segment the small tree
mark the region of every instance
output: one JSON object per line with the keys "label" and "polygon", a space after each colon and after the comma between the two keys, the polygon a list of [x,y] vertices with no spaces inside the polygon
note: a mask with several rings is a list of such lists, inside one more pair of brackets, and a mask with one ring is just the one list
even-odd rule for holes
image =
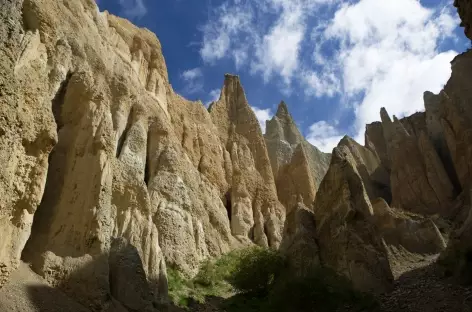
{"label": "small tree", "polygon": [[227,280],[234,288],[237,291],[241,293],[252,293],[262,295],[266,295],[275,281],[285,268],[285,259],[276,251],[255,247],[242,252],[237,264],[234,270]]}

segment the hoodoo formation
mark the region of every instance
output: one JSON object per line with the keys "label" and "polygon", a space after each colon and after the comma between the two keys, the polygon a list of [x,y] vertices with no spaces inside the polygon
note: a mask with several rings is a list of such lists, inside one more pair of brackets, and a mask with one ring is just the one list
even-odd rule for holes
{"label": "hoodoo formation", "polygon": [[[357,290],[380,296],[390,293],[403,273],[425,259],[437,259],[439,265],[457,281],[472,282],[472,215],[471,211],[472,153],[472,50],[459,55],[451,62],[452,76],[439,94],[424,92],[425,111],[399,120],[384,109],[380,110],[381,121],[366,126],[365,147],[346,136],[329,155],[307,142],[292,119],[288,105],[281,101],[275,116],[268,123],[264,134],[246,98],[242,82],[236,75],[225,75],[219,99],[206,108],[201,102],[191,102],[173,91],[159,40],[148,29],[140,29],[124,19],[99,11],[94,0],[4,0],[0,5],[0,287],[0,311],[162,311],[168,303],[168,270],[176,270],[188,279],[196,276],[203,262],[246,247],[257,246],[281,251],[299,275],[312,265],[328,268],[350,280]],[[467,36],[472,39],[472,1],[455,0]]]}

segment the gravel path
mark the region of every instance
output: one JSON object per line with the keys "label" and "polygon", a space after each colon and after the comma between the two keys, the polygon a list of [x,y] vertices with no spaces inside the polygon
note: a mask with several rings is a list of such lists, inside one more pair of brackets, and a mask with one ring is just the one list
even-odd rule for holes
{"label": "gravel path", "polygon": [[472,288],[463,287],[455,283],[450,279],[444,277],[440,268],[431,260],[418,263],[415,268],[402,274],[394,283],[394,291],[381,297],[381,302],[382,312],[472,312]]}

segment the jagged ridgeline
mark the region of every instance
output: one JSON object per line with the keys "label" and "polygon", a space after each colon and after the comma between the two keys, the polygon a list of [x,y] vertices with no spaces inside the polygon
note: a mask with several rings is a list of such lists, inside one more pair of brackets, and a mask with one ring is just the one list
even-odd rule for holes
{"label": "jagged ridgeline", "polygon": [[[282,102],[263,135],[256,117],[249,105],[239,78],[229,74],[225,76],[219,99],[207,110],[202,103],[189,101],[174,92],[170,84],[161,45],[154,34],[127,21],[99,10],[93,0],[4,0],[0,5],[0,258],[0,309],[11,309],[6,294],[27,292],[19,286],[26,282],[61,289],[69,299],[61,311],[152,311],[168,300],[168,268],[188,278],[195,277],[203,260],[218,258],[231,251],[255,245],[280,251],[287,256],[292,270],[301,275],[311,266],[329,268],[349,279],[357,290],[379,293],[387,292],[407,264],[441,253],[440,261],[455,275],[463,276],[472,272],[472,219],[469,215],[472,159],[472,94],[469,77],[472,72],[472,51],[457,56],[452,63],[452,77],[439,95],[425,92],[425,112],[398,120],[382,109],[380,122],[367,125],[365,147],[346,136],[331,154],[323,153],[306,141],[293,120],[286,104]],[[472,6],[470,0],[455,0],[467,36],[471,37]]]}

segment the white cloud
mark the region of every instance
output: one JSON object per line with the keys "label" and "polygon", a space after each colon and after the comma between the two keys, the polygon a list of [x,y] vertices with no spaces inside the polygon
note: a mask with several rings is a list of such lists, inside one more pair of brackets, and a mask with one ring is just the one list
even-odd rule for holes
{"label": "white cloud", "polygon": [[407,115],[423,109],[422,93],[427,90],[438,92],[450,75],[450,62],[457,53],[453,51],[437,53],[438,45],[443,37],[452,36],[457,21],[453,18],[452,12],[445,10],[439,12],[425,8],[416,0],[398,0],[392,1],[362,0],[354,4],[345,4],[337,11],[333,20],[324,33],[324,39],[340,42],[340,52],[330,61],[338,66],[343,82],[343,91],[349,97],[362,96],[360,103],[355,109],[356,121],[356,131],[363,132],[365,124],[379,119],[379,111],[382,106],[386,107],[390,114],[401,116]]}
{"label": "white cloud", "polygon": [[323,73],[321,77],[316,72],[312,71],[305,71],[301,76],[301,81],[305,88],[305,95],[310,96],[314,96],[318,97],[325,96],[332,97],[336,94],[340,92],[341,88],[340,82],[333,71],[328,71]]}
{"label": "white cloud", "polygon": [[266,127],[266,121],[271,119],[273,115],[273,114],[270,109],[262,109],[252,106],[251,107],[255,114],[261,127],[262,133],[265,133]]}
{"label": "white cloud", "polygon": [[266,83],[273,77],[281,78],[287,89],[291,85],[295,72],[300,69],[300,51],[307,29],[306,21],[308,17],[316,12],[316,8],[322,5],[338,3],[338,0],[263,0],[259,1],[227,0],[221,5],[211,11],[209,19],[202,29],[203,36],[200,54],[205,63],[212,63],[225,58],[232,59],[238,69],[244,66],[248,66],[253,74],[260,74]]}
{"label": "white cloud", "polygon": [[133,19],[137,19],[141,18],[147,14],[147,8],[144,3],[144,0],[118,0],[119,3],[121,7],[122,14],[128,18]]}
{"label": "white cloud", "polygon": [[[245,49],[244,44],[240,44],[237,48],[235,42],[230,40],[238,38],[241,41],[253,41],[253,39],[247,39],[255,34],[252,28],[254,20],[252,5],[240,3],[240,0],[234,0],[223,3],[221,6],[213,10],[213,14],[207,24],[204,25],[202,29],[203,35],[202,46],[200,50],[200,55],[205,62],[211,63],[226,57],[232,57],[237,63],[243,61],[243,57]],[[235,54],[229,53],[230,48],[235,51]]]}
{"label": "white cloud", "polygon": [[[308,97],[332,97],[330,105],[335,106],[333,115],[354,115],[354,124],[337,126],[330,130],[341,129],[356,138],[363,138],[365,124],[379,119],[380,107],[384,106],[390,114],[401,117],[424,109],[422,95],[427,90],[438,92],[450,76],[450,61],[458,53],[454,51],[438,52],[442,39],[453,38],[453,32],[459,22],[451,8],[442,8],[438,1],[436,9],[426,8],[417,0],[362,0],[350,1],[328,0],[226,0],[223,4],[212,12],[204,28],[201,55],[205,62],[215,62],[222,59],[233,60],[238,70],[247,69],[254,75],[259,75],[267,82],[275,82],[279,91],[287,95],[297,87]],[[314,134],[322,124],[315,124],[310,137],[324,148],[330,149],[341,136],[341,132],[326,136]]]}
{"label": "white cloud", "polygon": [[209,98],[207,102],[206,103],[207,108],[211,103],[217,101],[219,99],[221,92],[221,90],[219,89],[214,89],[210,91],[208,97]]}
{"label": "white cloud", "polygon": [[184,92],[188,94],[192,94],[194,93],[201,92],[203,89],[203,74],[201,69],[199,68],[193,68],[195,69],[190,69],[185,71],[181,74],[181,78],[184,82],[185,83]]}
{"label": "white cloud", "polygon": [[299,60],[300,46],[305,33],[304,16],[300,5],[284,5],[279,19],[271,30],[262,38],[262,43],[256,46],[256,58],[252,65],[254,71],[262,73],[265,80],[268,80],[274,72],[279,74],[284,80],[286,84],[290,84],[291,79],[294,72],[299,67]]}
{"label": "white cloud", "polygon": [[325,121],[318,121],[310,126],[308,133],[306,137],[308,141],[322,151],[327,153],[331,153],[334,147],[336,147],[339,142],[343,137],[342,133],[335,127],[331,125]]}

